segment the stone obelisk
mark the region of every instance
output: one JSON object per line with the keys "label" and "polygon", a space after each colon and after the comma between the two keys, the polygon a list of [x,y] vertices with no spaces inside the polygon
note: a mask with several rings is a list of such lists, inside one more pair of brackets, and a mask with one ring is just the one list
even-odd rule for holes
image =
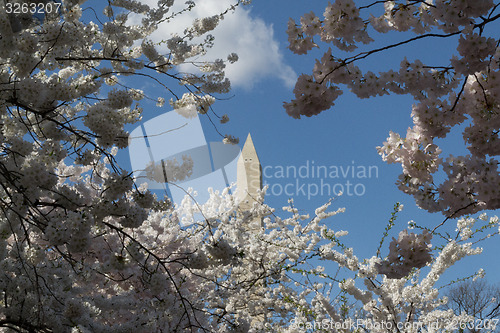
{"label": "stone obelisk", "polygon": [[[258,199],[258,193],[262,188],[262,168],[250,134],[249,133],[237,163],[237,198],[239,202],[239,208],[240,212],[244,212],[250,210]],[[255,217],[250,223],[251,228],[259,228],[263,225],[261,219]]]}
{"label": "stone obelisk", "polygon": [[[238,213],[241,216],[248,216],[247,213],[259,199],[259,192],[262,188],[262,168],[250,134],[249,133],[237,162],[237,187]],[[256,313],[252,316],[251,327],[259,327],[266,321],[266,309],[261,305],[257,305],[255,309]],[[264,297],[264,290],[261,285],[262,281],[253,286],[253,294],[251,294],[248,301],[259,304],[259,300]],[[263,225],[261,217],[250,217],[246,226],[247,231],[254,232],[261,229]],[[251,262],[246,262],[245,266],[250,267],[256,264]]]}

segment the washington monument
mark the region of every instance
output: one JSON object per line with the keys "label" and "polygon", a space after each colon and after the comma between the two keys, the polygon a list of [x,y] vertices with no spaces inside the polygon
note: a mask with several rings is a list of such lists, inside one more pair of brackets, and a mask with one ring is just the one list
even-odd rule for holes
{"label": "washington monument", "polygon": [[[258,193],[262,188],[262,168],[250,134],[249,133],[237,163],[237,198],[240,203],[239,208],[241,212],[250,210],[256,201],[257,203]],[[251,220],[252,227],[258,228],[262,227],[262,221],[257,218]]]}

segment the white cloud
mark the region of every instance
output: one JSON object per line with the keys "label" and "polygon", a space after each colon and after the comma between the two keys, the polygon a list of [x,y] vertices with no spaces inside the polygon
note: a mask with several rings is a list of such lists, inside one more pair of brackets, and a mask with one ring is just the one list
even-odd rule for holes
{"label": "white cloud", "polygon": [[[238,54],[239,59],[236,63],[226,65],[226,75],[230,80],[233,87],[240,87],[248,89],[261,80],[269,78],[279,79],[286,87],[291,87],[295,84],[296,74],[291,67],[285,64],[278,42],[274,37],[273,26],[258,18],[252,17],[250,9],[240,6],[233,12],[228,13],[215,30],[211,32],[215,39],[213,48],[209,49],[206,55],[202,60],[213,60],[217,58],[226,59],[228,54],[234,52]],[[161,24],[159,28],[152,36],[153,40],[165,40],[174,33],[182,33],[186,27],[190,26],[195,18],[207,17],[221,13],[229,7],[235,1],[227,0],[196,0],[196,5],[190,12],[180,15],[170,22]],[[151,5],[157,1],[149,0],[141,1]]]}

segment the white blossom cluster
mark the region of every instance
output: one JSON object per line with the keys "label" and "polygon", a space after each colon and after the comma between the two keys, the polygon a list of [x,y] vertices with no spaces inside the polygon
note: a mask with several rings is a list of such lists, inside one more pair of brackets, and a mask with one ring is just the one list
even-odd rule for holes
{"label": "white blossom cluster", "polygon": [[[288,25],[289,48],[295,53],[303,54],[318,46],[320,41],[332,45],[339,51],[350,52],[357,50],[359,45],[371,43],[376,33],[405,32],[400,42],[371,49],[366,47],[359,53],[341,59],[330,47],[315,65],[311,75],[302,74],[298,79],[294,90],[295,98],[284,105],[287,113],[294,118],[310,117],[330,108],[341,94],[342,84],[360,98],[365,98],[390,94],[408,94],[415,99],[411,114],[414,126],[407,131],[406,138],[393,132],[378,152],[387,163],[400,163],[403,170],[398,182],[399,188],[414,197],[420,207],[432,212],[439,211],[448,216],[464,215],[486,209],[500,209],[499,139],[500,123],[499,75],[500,52],[498,36],[491,32],[500,18],[498,1],[487,0],[375,1],[369,4],[347,0],[337,0],[327,5],[321,18],[312,12],[302,15],[299,25],[291,19]],[[450,52],[448,64],[432,64],[402,59],[399,68],[377,73],[362,70],[356,65],[372,55],[389,53],[393,48],[428,38],[456,38],[456,52]],[[471,155],[442,157],[442,151],[437,144],[438,139],[445,138],[454,126],[466,124],[463,134],[465,145]],[[444,169],[447,179],[439,184],[436,175]]]}
{"label": "white blossom cluster", "polygon": [[151,162],[147,165],[145,170],[147,178],[155,181],[161,183],[170,182],[174,182],[178,181],[183,180],[192,175],[193,165],[194,165],[192,159],[189,157],[184,155],[182,157],[182,161],[181,165],[175,158],[168,160],[163,160],[160,162],[155,163]]}
{"label": "white blossom cluster", "polygon": [[186,118],[191,118],[195,117],[198,113],[203,114],[207,113],[211,105],[215,102],[215,98],[209,95],[202,96],[198,96],[192,93],[185,93],[181,99],[175,100],[171,99],[170,102],[175,111]]}
{"label": "white blossom cluster", "polygon": [[390,252],[386,260],[379,264],[378,265],[379,273],[386,275],[389,278],[401,278],[406,276],[415,268],[421,268],[425,266],[430,262],[432,258],[430,254],[431,250],[431,246],[430,242],[432,235],[426,230],[421,234],[409,233],[406,229],[401,231],[397,239],[393,238],[390,244]]}
{"label": "white blossom cluster", "polygon": [[196,19],[191,27],[185,31],[186,35],[198,37],[203,35],[210,31],[214,30],[217,26],[219,22],[220,18],[221,19],[219,15],[215,15],[213,16],[200,19]]}

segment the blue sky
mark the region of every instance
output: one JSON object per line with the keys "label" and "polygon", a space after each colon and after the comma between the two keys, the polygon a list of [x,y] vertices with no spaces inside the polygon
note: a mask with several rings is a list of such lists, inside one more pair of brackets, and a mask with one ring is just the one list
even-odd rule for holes
{"label": "blue sky", "polygon": [[[282,103],[293,98],[293,82],[298,74],[311,72],[315,60],[326,50],[325,45],[306,56],[293,55],[287,48],[286,24],[290,16],[298,21],[301,15],[312,10],[318,15],[322,14],[326,1],[316,2],[282,0],[262,1],[254,0],[253,4],[237,10],[234,15],[226,18],[215,32],[215,48],[206,57],[223,57],[232,52],[239,53],[240,61],[228,68],[227,73],[233,84],[233,90],[214,105],[214,111],[220,115],[227,113],[231,120],[226,124],[217,124],[218,131],[239,137],[241,148],[247,135],[251,133],[262,165],[266,172],[265,182],[275,189],[265,198],[268,205],[277,208],[285,206],[289,195],[278,195],[280,189],[288,184],[296,190],[295,207],[312,214],[316,208],[331,198],[327,193],[305,194],[296,188],[298,181],[306,187],[328,183],[338,189],[349,181],[363,195],[345,194],[336,200],[331,208],[346,207],[346,212],[327,221],[331,228],[348,230],[351,234],[344,240],[360,258],[373,256],[395,202],[402,202],[406,208],[400,214],[395,230],[399,232],[412,220],[431,229],[445,218],[440,214],[430,214],[416,207],[413,198],[399,191],[394,184],[401,170],[400,165],[388,165],[382,161],[375,148],[383,143],[391,130],[405,135],[407,128],[412,125],[410,116],[412,101],[410,97],[396,95],[360,100],[346,90],[332,109],[312,118],[293,119],[285,113]],[[357,66],[376,72],[397,67],[405,55],[410,60],[419,58],[434,65],[446,65],[455,47],[453,41],[434,40],[414,44],[369,58]],[[278,178],[276,174],[280,167],[298,168],[313,165],[340,169],[349,167],[377,169],[370,179],[351,176],[336,178],[312,177],[310,168],[308,177],[297,179],[293,177]],[[498,281],[499,264],[491,265],[494,252],[500,251],[499,240],[495,239],[483,244],[485,251],[481,260],[472,258],[460,264],[449,276],[472,273],[481,267],[486,269],[488,281]],[[220,11],[229,0],[201,0],[193,15],[210,15]],[[456,130],[443,143],[447,153],[464,154],[461,132]],[[404,34],[375,35],[369,48],[389,44],[405,38]],[[200,118],[207,141],[221,141],[220,136],[206,117]],[[154,38],[164,38],[194,17],[175,23],[175,29],[170,26],[161,28]],[[148,103],[143,119],[147,120],[169,110],[168,106],[160,109]],[[125,151],[118,156],[125,167],[129,161]],[[163,94],[149,86],[147,93]]]}

